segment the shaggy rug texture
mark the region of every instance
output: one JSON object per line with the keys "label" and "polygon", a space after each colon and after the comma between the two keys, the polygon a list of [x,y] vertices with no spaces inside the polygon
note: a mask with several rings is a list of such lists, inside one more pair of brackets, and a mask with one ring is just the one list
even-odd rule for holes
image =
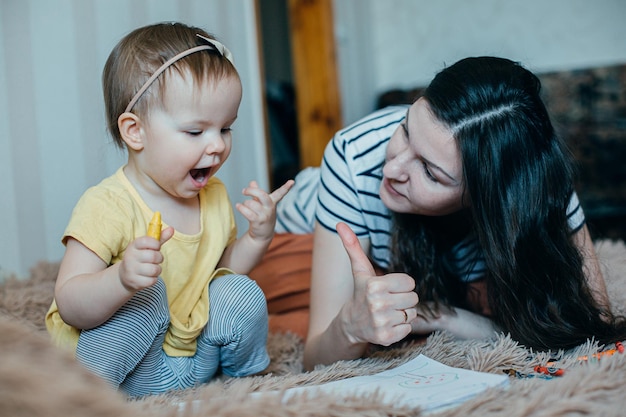
{"label": "shaggy rug texture", "polygon": [[[8,278],[0,286],[0,416],[109,416],[113,417],[174,416],[198,417],[203,416],[372,416],[422,416],[427,414],[418,408],[407,408],[383,402],[380,395],[299,394],[283,401],[279,395],[249,395],[254,392],[282,390],[293,387],[318,384],[354,376],[373,374],[399,365],[419,354],[423,354],[446,365],[486,372],[511,374],[509,387],[490,389],[454,408],[428,414],[440,417],[465,416],[498,416],[517,417],[546,416],[626,416],[626,354],[603,356],[598,360],[580,361],[580,356],[593,354],[614,347],[599,345],[592,340],[569,351],[535,352],[519,345],[504,334],[489,340],[456,341],[446,333],[434,333],[424,341],[408,342],[374,352],[366,358],[338,363],[304,373],[302,366],[303,341],[295,334],[271,334],[267,341],[272,363],[263,375],[244,378],[218,377],[209,383],[193,389],[131,401],[83,369],[70,355],[51,346],[42,320],[51,301],[58,264],[40,263],[31,270],[31,276],[26,279]],[[626,314],[626,247],[623,242],[605,240],[596,243],[613,309],[618,314]],[[551,378],[534,372],[535,365],[545,365],[549,360],[565,370],[563,376]]]}

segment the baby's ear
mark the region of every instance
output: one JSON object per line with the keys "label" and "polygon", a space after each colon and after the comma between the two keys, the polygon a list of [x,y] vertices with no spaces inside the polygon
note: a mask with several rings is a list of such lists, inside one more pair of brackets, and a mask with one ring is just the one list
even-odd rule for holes
{"label": "baby's ear", "polygon": [[130,149],[137,151],[141,150],[144,146],[142,138],[141,119],[133,113],[129,112],[123,112],[118,119],[118,126],[120,133],[122,139]]}

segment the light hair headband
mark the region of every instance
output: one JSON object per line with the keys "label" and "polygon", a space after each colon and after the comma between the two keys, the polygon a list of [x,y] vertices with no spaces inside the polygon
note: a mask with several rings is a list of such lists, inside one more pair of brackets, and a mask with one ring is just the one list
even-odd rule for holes
{"label": "light hair headband", "polygon": [[199,34],[197,34],[196,36],[209,43],[205,45],[196,46],[181,52],[171,58],[158,68],[135,94],[127,106],[124,112],[130,112],[138,100],[158,77],[161,74],[170,66],[177,61],[191,54],[204,50],[214,50],[234,64],[232,54],[223,44],[216,40],[208,38]]}

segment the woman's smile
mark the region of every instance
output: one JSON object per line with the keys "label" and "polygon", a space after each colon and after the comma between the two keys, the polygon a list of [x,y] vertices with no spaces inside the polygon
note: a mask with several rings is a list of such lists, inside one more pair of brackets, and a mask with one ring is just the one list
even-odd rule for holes
{"label": "woman's smile", "polygon": [[384,177],[383,180],[382,184],[385,189],[390,195],[391,197],[406,198],[405,196],[396,190],[392,184],[392,181],[388,178]]}

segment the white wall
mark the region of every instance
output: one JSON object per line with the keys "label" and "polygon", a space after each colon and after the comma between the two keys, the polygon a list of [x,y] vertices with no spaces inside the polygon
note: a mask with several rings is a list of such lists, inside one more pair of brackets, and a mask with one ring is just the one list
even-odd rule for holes
{"label": "white wall", "polygon": [[[133,29],[151,23],[176,20],[203,27],[223,41],[233,53],[243,84],[244,94],[238,120],[234,127],[234,148],[230,158],[218,175],[226,184],[234,201],[241,201],[240,191],[252,179],[257,179],[263,188],[268,185],[265,134],[254,0],[0,0],[0,217],[3,223],[0,233],[0,277],[11,272],[23,277],[38,260],[61,260],[64,248],[59,241],[75,203],[85,189],[111,174],[126,161],[126,154],[116,149],[106,132],[100,80],[102,68],[111,49],[120,38]],[[245,229],[245,223],[238,217],[239,227]]]}
{"label": "white wall", "polygon": [[451,64],[464,57],[476,55],[497,55],[520,61],[530,69],[536,72],[577,68],[626,62],[626,0],[620,0],[335,0],[334,5],[336,34],[338,43],[344,122],[349,123],[368,113],[373,108],[377,95],[388,89],[414,87],[426,84],[445,64]]}

